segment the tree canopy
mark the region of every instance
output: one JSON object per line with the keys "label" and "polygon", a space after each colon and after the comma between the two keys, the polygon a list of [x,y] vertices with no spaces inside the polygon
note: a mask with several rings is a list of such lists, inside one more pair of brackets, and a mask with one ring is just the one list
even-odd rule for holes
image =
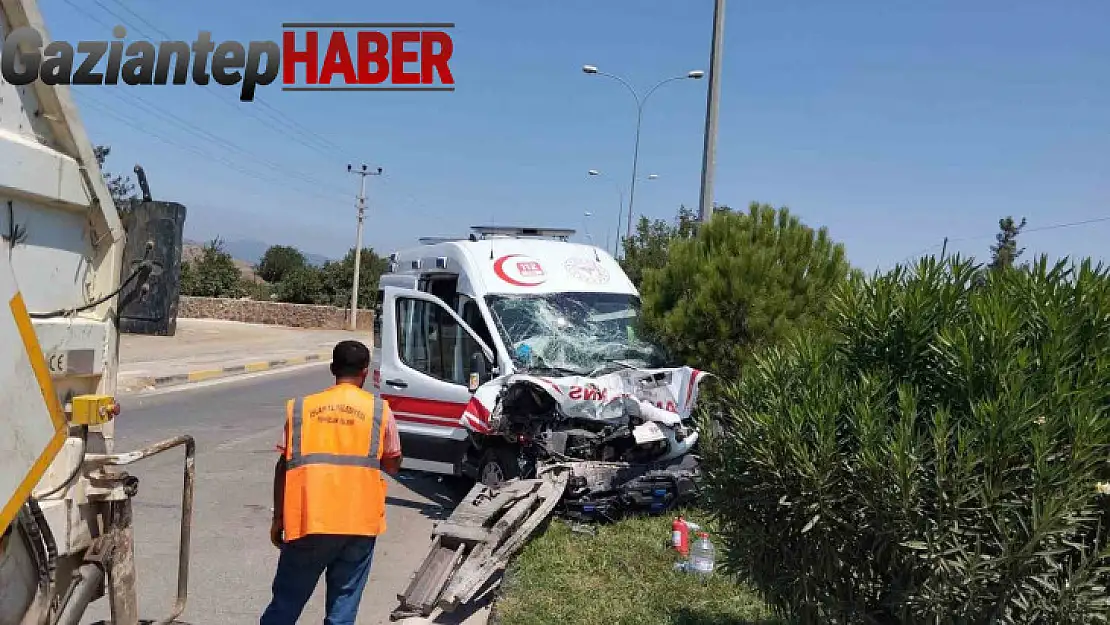
{"label": "tree canopy", "polygon": [[129,176],[113,174],[105,169],[106,158],[111,154],[111,146],[98,145],[94,147],[94,153],[98,166],[101,170],[103,177],[117,211],[124,211],[129,207],[131,198],[136,197],[134,184]]}
{"label": "tree canopy", "polygon": [[821,324],[832,288],[847,278],[851,269],[842,244],[832,241],[826,229],[813,230],[786,209],[751,203],[748,212],[716,211],[708,223],[698,224],[695,236],[671,239],[662,268],[646,267],[641,290],[644,329],[684,363],[726,376],[735,373],[734,369],[746,363],[754,349],[785,337],[795,329]]}
{"label": "tree canopy", "polygon": [[996,244],[991,246],[992,260],[990,268],[994,270],[1012,268],[1025,249],[1017,247],[1017,238],[1021,231],[1026,225],[1026,219],[1022,218],[1018,224],[1010,215],[999,220],[1000,231],[996,236]]}
{"label": "tree canopy", "polygon": [[[350,248],[342,260],[328,262],[320,270],[323,302],[335,306],[350,306],[351,293],[354,269],[354,248]],[[358,305],[360,309],[372,307],[376,301],[379,279],[388,267],[388,259],[380,256],[371,248],[363,248],[360,259],[359,286]]]}
{"label": "tree canopy", "polygon": [[273,283],[281,282],[289,272],[305,267],[307,263],[304,254],[295,247],[280,245],[275,245],[268,248],[261,258],[256,270],[257,275],[266,282]]}
{"label": "tree canopy", "polygon": [[282,302],[301,304],[323,304],[324,294],[320,270],[311,266],[303,265],[291,269],[283,274],[283,279],[276,284],[275,292],[278,300]]}
{"label": "tree canopy", "polygon": [[623,257],[620,262],[623,270],[637,288],[641,287],[645,270],[662,268],[666,261],[670,245],[674,240],[692,237],[698,224],[696,212],[682,205],[673,223],[658,219],[650,222],[646,216],[640,218],[633,236],[623,241]]}
{"label": "tree canopy", "polygon": [[190,263],[183,263],[181,285],[181,293],[188,295],[206,297],[220,297],[227,298],[240,297],[243,293],[241,272],[229,254],[223,250],[223,242],[218,236],[204,246],[201,256]]}

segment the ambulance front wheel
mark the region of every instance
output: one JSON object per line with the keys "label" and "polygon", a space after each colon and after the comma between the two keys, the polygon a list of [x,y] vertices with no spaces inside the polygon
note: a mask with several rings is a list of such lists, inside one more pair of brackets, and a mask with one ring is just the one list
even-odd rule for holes
{"label": "ambulance front wheel", "polygon": [[519,446],[498,445],[487,449],[483,455],[478,467],[478,481],[487,486],[494,488],[509,480],[523,476],[523,470]]}

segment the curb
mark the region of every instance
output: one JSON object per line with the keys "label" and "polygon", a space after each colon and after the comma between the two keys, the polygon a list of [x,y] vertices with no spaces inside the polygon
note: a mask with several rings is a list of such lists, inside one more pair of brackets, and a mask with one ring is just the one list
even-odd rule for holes
{"label": "curb", "polygon": [[311,354],[304,356],[266,361],[259,361],[214,369],[195,370],[187,373],[155,377],[137,377],[123,380],[124,384],[118,384],[123,390],[132,391],[158,389],[170,386],[177,386],[215,379],[224,378],[316,362],[327,362],[331,357],[331,351]]}

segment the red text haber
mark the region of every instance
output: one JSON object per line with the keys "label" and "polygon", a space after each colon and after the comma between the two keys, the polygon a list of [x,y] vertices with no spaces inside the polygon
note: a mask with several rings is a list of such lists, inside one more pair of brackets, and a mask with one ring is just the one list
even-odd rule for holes
{"label": "red text haber", "polygon": [[[453,52],[453,41],[448,33],[438,30],[400,30],[387,33],[379,31],[357,31],[353,42],[344,31],[305,31],[302,42],[298,44],[298,32],[287,30],[283,32],[283,82],[288,85],[297,84],[296,72],[299,65],[305,68],[305,84],[330,84],[337,75],[346,85],[375,85],[387,82],[394,85],[426,85],[435,83],[434,76],[438,76],[440,84],[453,85],[454,81],[448,64]],[[321,51],[319,44],[321,35],[329,37],[326,49]],[[418,71],[406,71],[406,64],[418,64]]]}

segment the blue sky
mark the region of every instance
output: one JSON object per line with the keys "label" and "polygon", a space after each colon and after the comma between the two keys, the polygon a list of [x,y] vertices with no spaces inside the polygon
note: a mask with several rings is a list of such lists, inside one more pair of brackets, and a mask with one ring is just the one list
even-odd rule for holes
{"label": "blue sky", "polygon": [[[187,237],[257,238],[338,257],[354,244],[357,177],[346,173],[347,162],[383,167],[386,175],[368,180],[369,209],[364,242],[382,252],[416,243],[417,237],[464,234],[471,225],[486,223],[566,226],[582,230],[587,210],[595,243],[616,231],[618,188],[628,189],[636,114],[631,96],[615,81],[581,73],[583,63],[623,76],[640,90],[667,76],[708,68],[712,0],[635,0],[528,2],[504,0],[272,1],[39,0],[53,39],[110,39],[110,26],[123,20],[132,38],[193,40],[199,30],[212,30],[214,40],[280,39],[281,21],[455,21],[454,93],[284,93],[277,84],[261,88],[255,103],[238,103],[238,87],[77,87],[78,104],[93,141],[111,145],[110,170],[144,166],[155,196],[188,205]],[[788,206],[809,225],[826,226],[860,268],[886,267],[951,240],[947,249],[986,258],[1000,216],[1027,217],[1026,254],[1104,257],[1110,225],[1110,43],[1110,3],[1094,0],[1051,3],[1022,0],[899,2],[733,2],[726,13],[716,201],[742,207],[752,200]],[[645,106],[639,173],[659,178],[638,183],[635,211],[652,218],[671,218],[679,205],[697,203],[707,80],[667,83]],[[1074,228],[1056,225],[1100,219]]]}

